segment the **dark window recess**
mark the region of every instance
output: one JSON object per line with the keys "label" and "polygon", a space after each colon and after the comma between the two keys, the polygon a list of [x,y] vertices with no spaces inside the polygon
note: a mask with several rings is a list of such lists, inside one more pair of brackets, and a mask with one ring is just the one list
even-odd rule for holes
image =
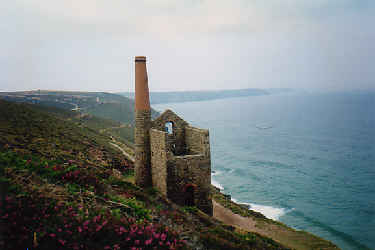
{"label": "dark window recess", "polygon": [[193,186],[189,186],[186,188],[185,195],[185,205],[188,206],[195,206],[194,197],[194,188]]}

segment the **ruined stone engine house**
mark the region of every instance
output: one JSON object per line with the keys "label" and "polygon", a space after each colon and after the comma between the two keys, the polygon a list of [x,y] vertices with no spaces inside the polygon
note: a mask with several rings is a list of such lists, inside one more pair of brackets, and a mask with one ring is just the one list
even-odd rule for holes
{"label": "ruined stone engine house", "polygon": [[196,128],[191,126],[171,110],[167,110],[152,122],[151,117],[151,111],[149,97],[148,81],[145,57],[135,57],[135,178],[136,184],[142,187],[150,187],[152,186],[158,190],[170,200],[182,206],[196,206],[207,214],[212,215],[212,202],[210,193],[211,185],[211,160],[210,155],[209,132],[208,130]]}

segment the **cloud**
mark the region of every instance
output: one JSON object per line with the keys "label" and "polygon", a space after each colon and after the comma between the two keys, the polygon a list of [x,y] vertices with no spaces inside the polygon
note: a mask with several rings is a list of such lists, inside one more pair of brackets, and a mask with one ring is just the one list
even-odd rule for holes
{"label": "cloud", "polygon": [[[230,1],[224,0],[199,0],[191,1],[157,0],[148,1],[144,0],[133,1],[129,0],[47,0],[14,0],[3,5],[9,8],[18,10],[18,17],[22,17],[30,30],[43,30],[47,32],[106,32],[121,35],[150,33],[168,36],[172,35],[227,32],[235,32],[244,33],[262,31],[274,31],[286,29],[307,28],[317,23],[321,23],[333,16],[337,16],[374,6],[370,1],[363,0],[361,4],[353,0],[316,0],[312,1],[296,0],[234,0]],[[31,25],[28,24],[31,19]]]}
{"label": "cloud", "polygon": [[375,32],[372,26],[375,21],[375,1],[339,0],[197,0],[184,1],[166,0],[105,0],[14,0],[3,3],[0,12],[0,31],[2,38],[0,42],[0,83],[6,83],[2,89],[48,88],[63,89],[102,90],[115,90],[128,89],[132,80],[132,59],[134,55],[148,55],[150,76],[153,80],[152,90],[169,90],[262,87],[286,87],[309,88],[314,87],[333,88],[368,87],[374,84]]}

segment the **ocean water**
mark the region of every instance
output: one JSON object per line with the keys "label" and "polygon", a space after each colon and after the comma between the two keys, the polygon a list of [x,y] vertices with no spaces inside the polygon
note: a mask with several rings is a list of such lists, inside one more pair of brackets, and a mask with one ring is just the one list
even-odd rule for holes
{"label": "ocean water", "polygon": [[294,228],[307,231],[332,241],[343,249],[375,249],[375,93],[335,93],[321,94],[292,93],[262,96],[254,96],[198,102],[160,104],[152,106],[160,111],[170,108],[193,125],[209,129],[213,170],[212,183],[221,188],[224,193],[231,194],[235,201],[250,204],[252,209],[259,211],[268,217],[282,222]]}

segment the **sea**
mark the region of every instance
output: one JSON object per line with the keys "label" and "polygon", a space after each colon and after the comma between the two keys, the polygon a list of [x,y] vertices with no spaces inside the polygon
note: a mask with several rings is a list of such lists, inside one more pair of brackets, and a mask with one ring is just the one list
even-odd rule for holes
{"label": "sea", "polygon": [[267,217],[281,222],[298,230],[305,230],[333,242],[343,249],[375,249],[375,92],[358,91],[354,92],[293,92],[213,100],[208,101],[160,104],[152,106],[159,111],[171,109],[195,127],[209,128],[212,164],[212,183],[221,189],[223,193],[230,194],[234,201],[249,204],[253,210],[261,212]]}

